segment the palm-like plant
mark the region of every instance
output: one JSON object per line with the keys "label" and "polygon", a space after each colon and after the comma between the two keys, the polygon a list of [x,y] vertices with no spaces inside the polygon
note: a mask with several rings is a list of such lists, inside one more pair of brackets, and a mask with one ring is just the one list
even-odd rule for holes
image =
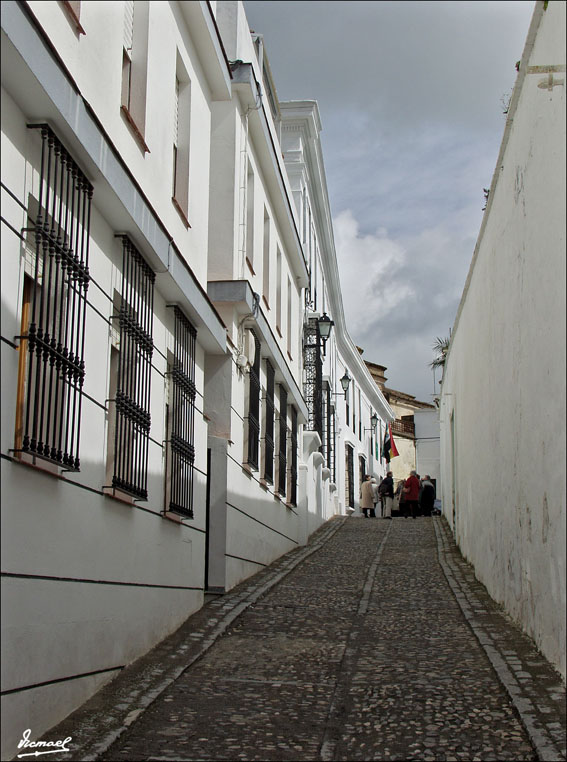
{"label": "palm-like plant", "polygon": [[437,355],[433,361],[428,365],[432,368],[444,367],[445,363],[446,356],[449,348],[450,337],[444,338],[437,337],[433,345],[433,349]]}

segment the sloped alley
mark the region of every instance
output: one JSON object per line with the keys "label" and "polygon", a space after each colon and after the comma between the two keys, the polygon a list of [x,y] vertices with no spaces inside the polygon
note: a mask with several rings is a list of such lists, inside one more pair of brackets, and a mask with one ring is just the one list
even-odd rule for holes
{"label": "sloped alley", "polygon": [[292,552],[192,616],[179,631],[137,662],[45,737],[53,739],[73,736],[69,745],[75,759],[139,760],[565,760],[565,698],[559,676],[487,594],[457,550],[443,518],[372,520],[342,517],[327,522],[305,547]]}

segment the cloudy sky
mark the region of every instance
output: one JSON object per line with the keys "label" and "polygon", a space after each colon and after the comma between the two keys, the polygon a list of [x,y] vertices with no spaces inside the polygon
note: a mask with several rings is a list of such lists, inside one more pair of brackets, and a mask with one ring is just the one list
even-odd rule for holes
{"label": "cloudy sky", "polygon": [[322,140],[348,331],[355,343],[365,349],[364,359],[387,366],[388,386],[430,402],[433,390],[432,345],[436,337],[447,337],[455,318],[481,222],[485,188],[490,186],[505,123],[504,105],[511,94],[535,3],[530,0],[451,1],[323,0],[245,0],[250,28],[263,35],[279,100],[318,100],[323,125]]}

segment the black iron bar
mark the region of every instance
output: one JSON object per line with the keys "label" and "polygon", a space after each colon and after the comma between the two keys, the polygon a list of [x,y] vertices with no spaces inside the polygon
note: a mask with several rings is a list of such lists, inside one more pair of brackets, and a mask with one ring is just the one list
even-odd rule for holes
{"label": "black iron bar", "polygon": [[[48,225],[47,219],[50,200],[50,194],[51,160],[53,144],[53,138],[49,131],[47,134],[48,154],[47,161],[47,176],[45,186],[45,206],[46,212],[44,222],[42,226],[42,237],[41,242],[43,271],[42,272],[42,282],[40,304],[37,325],[37,335],[38,339],[43,340],[44,334],[44,322],[43,318],[44,310],[46,275],[46,239],[45,234],[47,233]],[[38,425],[40,425],[39,442],[41,443],[42,436],[41,429],[41,425],[39,421],[40,413],[39,403],[41,374],[41,352],[38,348],[37,355],[37,362],[34,397],[34,411],[31,443],[30,447],[33,452],[37,452],[41,448],[41,444],[38,445]]]}
{"label": "black iron bar", "polygon": [[[72,161],[67,153],[65,208],[65,220],[61,264],[62,276],[60,306],[59,311],[59,334],[62,353],[66,353],[67,345],[68,323],[66,305],[66,292],[65,287],[67,266],[69,261],[70,231],[72,224],[72,215],[71,211],[72,197],[74,192],[72,174]],[[61,380],[61,408],[59,420],[59,433],[57,445],[57,460],[62,463],[63,455],[63,428],[65,401],[65,387],[66,355],[64,364],[59,363],[58,368]]]}
{"label": "black iron bar", "polygon": [[[83,289],[83,299],[80,352],[81,362],[79,385],[80,386],[77,435],[77,443],[80,443],[81,416],[82,412],[83,388],[85,372],[85,365],[84,354],[86,331],[87,299],[87,295],[89,284],[89,264],[90,242],[91,203],[93,192],[92,186],[85,181],[85,190],[88,199],[87,212],[86,229],[84,238],[85,246],[81,256],[81,263],[83,267],[83,274],[81,282]],[[78,446],[75,457],[75,468],[80,468],[80,460]]]}
{"label": "black iron bar", "polygon": [[66,289],[65,294],[65,336],[63,344],[63,352],[66,358],[62,371],[62,414],[64,410],[65,422],[62,431],[63,435],[61,439],[60,448],[62,452],[61,459],[65,465],[69,467],[68,446],[69,422],[71,413],[69,380],[70,365],[73,361],[72,341],[73,315],[73,308],[71,302],[71,285],[74,250],[75,231],[77,224],[77,219],[79,203],[77,196],[76,179],[78,170],[75,163],[71,161],[68,182],[70,183],[71,205],[69,220],[68,240],[69,244],[67,250],[65,276]]}
{"label": "black iron bar", "polygon": [[[63,222],[63,214],[65,193],[66,163],[66,152],[61,148],[61,165],[59,199],[58,228],[56,247],[56,278],[54,292],[54,304],[52,334],[53,338],[53,348],[58,356],[54,358],[55,364],[55,378],[56,376],[54,407],[54,429],[50,452],[50,459],[57,460],[58,423],[62,418],[63,411],[59,409],[59,393],[62,385],[61,378],[61,361],[59,356],[62,351],[62,325],[61,320],[65,280],[64,275],[64,264],[65,226]],[[59,277],[61,273],[61,285],[59,285]],[[60,317],[57,325],[57,316]]]}
{"label": "black iron bar", "polygon": [[[45,372],[47,368],[47,360],[49,359],[50,368],[49,373],[49,388],[47,396],[47,408],[45,440],[43,454],[49,458],[51,454],[50,440],[52,416],[52,404],[54,393],[55,357],[54,352],[57,344],[55,335],[57,303],[58,265],[58,250],[57,240],[60,236],[60,229],[57,217],[58,200],[57,185],[61,183],[62,171],[59,178],[61,146],[55,141],[54,148],[53,187],[51,217],[51,225],[49,239],[49,273],[48,278],[45,322],[46,330],[45,341],[51,350],[45,360]],[[51,333],[49,337],[51,304],[53,307],[53,313],[51,329]],[[52,276],[55,280],[52,290]],[[44,412],[44,406],[42,400],[42,412]]]}
{"label": "black iron bar", "polygon": [[77,419],[78,380],[80,363],[79,349],[81,313],[82,311],[79,275],[80,271],[80,258],[79,253],[81,249],[84,232],[84,222],[86,202],[83,192],[83,185],[82,178],[78,174],[76,184],[78,203],[76,234],[73,261],[68,274],[69,287],[73,292],[73,316],[71,328],[71,349],[75,363],[69,369],[69,376],[67,384],[68,390],[68,405],[70,410],[72,406],[71,419],[71,429],[69,433],[69,443],[67,451],[68,464],[72,466],[75,461],[75,431]]}
{"label": "black iron bar", "polygon": [[67,467],[72,465],[73,459],[70,453],[73,445],[75,408],[75,399],[76,393],[72,394],[71,383],[74,377],[74,366],[77,360],[75,340],[77,313],[77,292],[74,282],[77,265],[80,229],[80,221],[82,212],[81,183],[78,170],[74,165],[73,170],[73,197],[76,201],[73,217],[75,223],[73,229],[73,240],[72,253],[67,270],[67,302],[70,306],[70,315],[69,332],[66,343],[69,351],[67,370],[64,386],[66,393],[66,411],[65,444],[63,455],[63,462]]}

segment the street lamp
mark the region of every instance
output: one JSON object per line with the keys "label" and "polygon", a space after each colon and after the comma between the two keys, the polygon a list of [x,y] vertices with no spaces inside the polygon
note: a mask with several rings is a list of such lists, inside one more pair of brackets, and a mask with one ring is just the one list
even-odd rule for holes
{"label": "street lamp", "polygon": [[371,424],[371,428],[365,428],[364,431],[375,431],[379,418],[376,413],[373,413],[370,420]]}
{"label": "street lamp", "polygon": [[[345,368],[345,373],[340,380],[341,385],[344,393],[345,402],[347,398],[347,394],[351,378],[349,375],[347,370]],[[332,393],[333,396],[340,396],[340,393]]]}
{"label": "street lamp", "polygon": [[323,343],[323,354],[326,355],[326,343],[330,335],[334,323],[325,312],[318,320],[319,334]]}
{"label": "street lamp", "polygon": [[341,379],[340,380],[341,385],[343,389],[344,393],[345,401],[347,398],[347,394],[349,386],[351,379],[348,373],[348,370],[345,369],[345,373]]}

